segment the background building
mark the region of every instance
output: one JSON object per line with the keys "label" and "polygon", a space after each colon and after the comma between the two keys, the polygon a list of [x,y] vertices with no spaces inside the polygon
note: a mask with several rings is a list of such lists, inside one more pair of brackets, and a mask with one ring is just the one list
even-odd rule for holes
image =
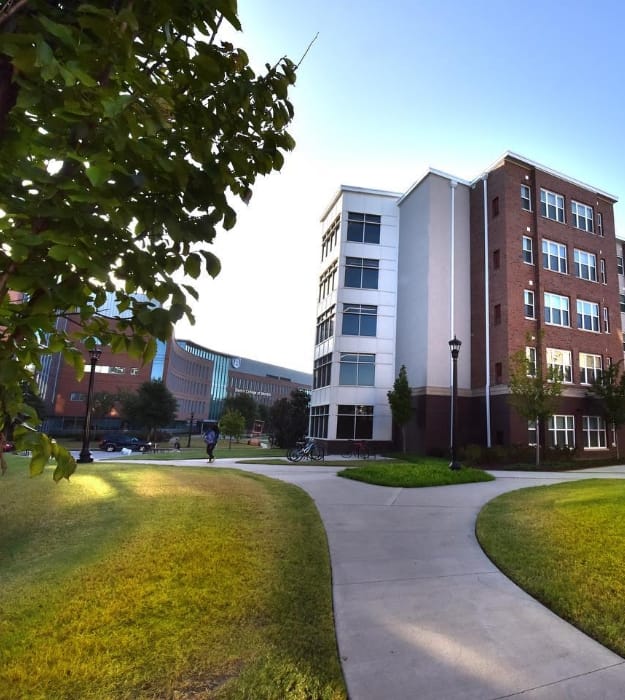
{"label": "background building", "polygon": [[[242,392],[252,396],[257,403],[270,406],[280,398],[288,397],[293,389],[311,390],[312,376],[302,372],[223,353],[203,347],[191,341],[172,338],[168,343],[158,341],[156,354],[152,362],[142,366],[137,359],[123,353],[113,353],[105,346],[95,369],[94,391],[114,394],[136,391],[143,382],[161,379],[178,401],[177,425],[187,427],[190,420],[200,431],[204,422],[218,420],[221,415],[225,398]],[[55,435],[80,431],[83,426],[87,399],[88,373],[78,382],[73,368],[64,363],[61,355],[45,356],[42,370],[38,376],[40,393],[48,410],[44,425],[46,432]],[[108,415],[95,417],[92,423],[94,431],[123,427],[121,417],[114,408]],[[114,324],[118,314],[114,302],[114,295],[109,295],[106,305],[98,310]],[[85,350],[86,367],[89,366],[88,354]]]}
{"label": "background building", "polygon": [[621,313],[625,313],[622,244],[616,242],[613,211],[615,196],[512,153],[507,153],[471,183],[431,169],[403,195],[343,186],[322,218],[322,257],[311,415],[311,433],[330,442],[358,438],[391,443],[392,429],[386,395],[402,365],[406,366],[416,412],[407,432],[410,450],[433,452],[449,448],[451,363],[448,341],[456,335],[462,342],[458,365],[458,442],[485,445],[528,445],[536,438],[535,426],[521,419],[508,403],[511,356],[521,350],[535,366],[556,367],[564,379],[558,412],[547,421],[547,444],[579,448],[585,452],[607,449],[613,441],[597,401],[587,394],[592,380],[606,365],[624,358]]}

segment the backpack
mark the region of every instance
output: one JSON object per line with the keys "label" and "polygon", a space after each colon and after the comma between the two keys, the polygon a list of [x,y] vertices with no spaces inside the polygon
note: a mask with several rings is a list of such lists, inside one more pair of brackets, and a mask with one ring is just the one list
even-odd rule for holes
{"label": "backpack", "polygon": [[215,431],[211,429],[204,435],[204,439],[207,444],[214,443],[216,442],[217,438]]}

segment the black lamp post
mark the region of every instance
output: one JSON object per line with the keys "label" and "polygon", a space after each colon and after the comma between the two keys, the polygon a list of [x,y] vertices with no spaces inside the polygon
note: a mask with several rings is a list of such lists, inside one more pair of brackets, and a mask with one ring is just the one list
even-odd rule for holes
{"label": "black lamp post", "polygon": [[86,410],[82,438],[82,447],[77,463],[89,463],[93,462],[89,448],[92,398],[93,392],[95,369],[96,365],[103,351],[100,348],[89,349],[90,362],[91,366],[87,396]]}
{"label": "black lamp post", "polygon": [[462,467],[456,459],[457,420],[457,364],[461,343],[454,334],[454,339],[449,341],[449,345],[452,359],[452,393],[451,416],[451,461],[448,467],[453,470],[458,470]]}
{"label": "black lamp post", "polygon": [[190,414],[189,427],[187,445],[188,449],[191,445],[191,440],[193,425],[194,418],[194,414],[193,412]]}

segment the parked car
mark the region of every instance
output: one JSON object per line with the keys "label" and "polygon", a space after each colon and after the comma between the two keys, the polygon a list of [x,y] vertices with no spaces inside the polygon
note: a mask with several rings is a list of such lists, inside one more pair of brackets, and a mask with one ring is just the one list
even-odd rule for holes
{"label": "parked car", "polygon": [[119,451],[124,448],[130,449],[136,452],[146,452],[150,447],[150,443],[144,441],[132,435],[122,434],[112,434],[105,437],[99,444],[99,449],[109,452]]}
{"label": "parked car", "polygon": [[13,442],[11,441],[6,441],[4,447],[4,452],[12,452],[15,450],[15,446]]}

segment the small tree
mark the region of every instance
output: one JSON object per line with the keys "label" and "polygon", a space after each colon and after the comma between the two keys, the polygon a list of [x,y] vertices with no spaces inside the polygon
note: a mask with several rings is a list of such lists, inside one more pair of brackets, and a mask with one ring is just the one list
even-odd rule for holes
{"label": "small tree", "polygon": [[230,450],[233,437],[238,441],[245,429],[245,418],[239,411],[233,410],[227,410],[222,416],[219,422],[220,432],[229,436],[229,448]]}
{"label": "small tree", "polygon": [[387,395],[392,414],[393,420],[401,429],[402,441],[402,452],[406,453],[406,426],[413,412],[411,400],[411,390],[408,383],[407,372],[405,365],[402,365],[393,386],[393,390],[387,392]]}
{"label": "small tree", "polygon": [[545,373],[541,362],[534,366],[527,357],[524,348],[515,353],[511,358],[509,383],[510,393],[508,401],[522,417],[529,421],[535,421],[536,427],[536,467],[540,462],[540,424],[554,413],[562,388],[562,372],[550,367]]}
{"label": "small tree", "polygon": [[125,419],[131,424],[145,429],[149,440],[153,440],[157,429],[170,425],[174,422],[178,406],[177,401],[171,392],[160,379],[143,383],[135,394],[127,394],[122,400],[122,411]]}
{"label": "small tree", "polygon": [[224,411],[237,411],[244,416],[247,430],[251,430],[254,422],[258,415],[258,406],[253,397],[248,394],[240,393],[238,395],[227,397],[224,402]]}
{"label": "small tree", "polygon": [[611,425],[614,443],[616,447],[617,458],[620,458],[617,430],[621,425],[625,424],[625,373],[623,369],[623,360],[619,361],[610,365],[597,376],[592,383],[590,393],[600,399],[603,409],[603,414],[607,422]]}

